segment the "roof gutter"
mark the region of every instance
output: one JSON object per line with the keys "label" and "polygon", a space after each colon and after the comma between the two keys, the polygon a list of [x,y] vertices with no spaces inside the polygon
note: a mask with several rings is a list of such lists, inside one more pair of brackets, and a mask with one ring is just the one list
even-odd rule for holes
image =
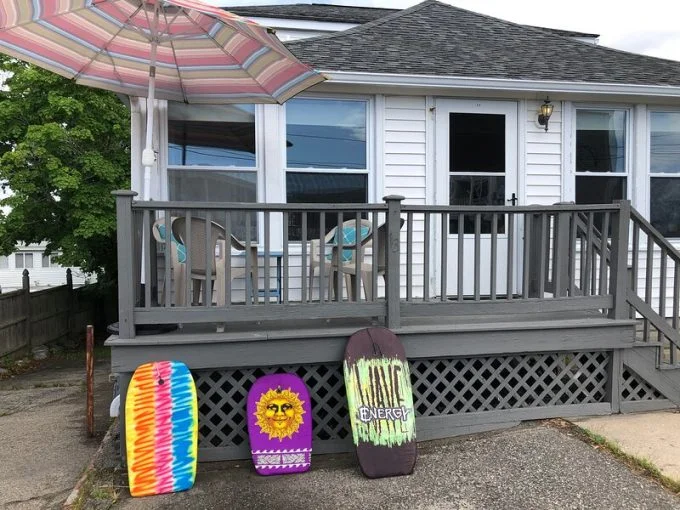
{"label": "roof gutter", "polygon": [[525,80],[439,76],[425,75],[383,74],[360,72],[326,71],[321,71],[332,83],[347,84],[356,84],[378,86],[396,86],[420,88],[438,88],[511,91],[550,93],[584,93],[608,95],[623,95],[669,97],[680,97],[680,86],[646,85],[621,84],[613,83],[572,82],[541,80]]}

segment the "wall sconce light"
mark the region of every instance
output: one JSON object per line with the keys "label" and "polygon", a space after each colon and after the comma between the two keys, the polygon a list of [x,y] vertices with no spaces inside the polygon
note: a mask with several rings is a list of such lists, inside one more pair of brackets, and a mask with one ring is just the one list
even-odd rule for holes
{"label": "wall sconce light", "polygon": [[540,108],[540,112],[538,116],[538,121],[539,125],[544,126],[546,133],[548,130],[548,126],[549,120],[553,112],[554,105],[552,105],[548,97],[546,99]]}

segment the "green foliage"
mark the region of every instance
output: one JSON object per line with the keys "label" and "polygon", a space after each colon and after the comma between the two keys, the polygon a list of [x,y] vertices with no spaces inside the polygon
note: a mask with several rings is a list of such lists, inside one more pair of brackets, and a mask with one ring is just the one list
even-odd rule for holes
{"label": "green foliage", "polygon": [[13,196],[0,192],[0,206],[9,206],[12,210],[6,214],[0,213],[0,254],[12,253],[17,242],[34,243],[47,241],[47,253],[61,251],[59,262],[63,265],[79,266],[105,280],[116,279],[116,238],[115,203],[111,190],[129,188],[130,162],[130,144],[129,110],[113,93],[77,85],[72,81],[55,74],[1,55],[0,70],[8,75],[0,94],[0,185],[12,188]]}

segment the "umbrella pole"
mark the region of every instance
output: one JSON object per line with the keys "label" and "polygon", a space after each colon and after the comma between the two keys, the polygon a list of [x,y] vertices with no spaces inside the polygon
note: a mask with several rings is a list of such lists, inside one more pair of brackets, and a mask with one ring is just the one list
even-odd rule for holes
{"label": "umbrella pole", "polygon": [[[154,112],[155,108],[155,83],[157,46],[158,42],[157,37],[157,33],[159,13],[159,3],[154,3],[154,21],[151,27],[151,49],[149,73],[149,87],[147,99],[145,146],[142,155],[142,163],[144,167],[143,192],[142,195],[144,201],[149,201],[151,193],[151,168],[154,164],[156,160],[152,145],[153,141]],[[147,284],[146,279],[144,259],[143,253],[141,266],[140,283],[143,285]],[[146,246],[146,240],[142,238],[142,246]]]}

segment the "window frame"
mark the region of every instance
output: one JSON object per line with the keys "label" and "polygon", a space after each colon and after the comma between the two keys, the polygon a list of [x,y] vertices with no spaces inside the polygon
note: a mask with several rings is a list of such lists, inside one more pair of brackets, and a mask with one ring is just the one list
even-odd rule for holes
{"label": "window frame", "polygon": [[[634,113],[633,106],[628,104],[609,103],[578,103],[573,105],[571,111],[572,113],[571,128],[569,132],[572,142],[570,145],[571,171],[571,178],[569,181],[570,186],[565,186],[564,200],[576,202],[576,181],[579,176],[598,177],[618,177],[626,179],[626,196],[622,198],[630,200],[633,195],[633,146]],[[626,114],[625,127],[625,149],[624,154],[625,160],[624,164],[625,172],[595,172],[589,171],[581,172],[577,171],[576,164],[577,140],[577,123],[578,111],[582,110],[589,111],[622,111]]]}
{"label": "window frame", "polygon": [[[676,173],[666,173],[652,172],[651,165],[651,134],[652,130],[651,119],[653,113],[674,113],[680,115],[680,107],[670,106],[649,106],[647,109],[647,116],[646,143],[647,147],[646,156],[646,167],[645,178],[646,190],[645,194],[646,208],[646,216],[651,224],[651,207],[652,203],[651,188],[651,182],[653,178],[680,178],[680,172]],[[669,239],[680,239],[680,237],[669,237]]]}
{"label": "window frame", "polygon": [[[35,269],[35,261],[34,252],[30,251],[20,251],[20,252],[14,252],[15,269]],[[26,255],[31,255],[31,266],[29,267],[26,266]],[[18,261],[20,255],[21,260],[21,264],[19,267]]]}
{"label": "window frame", "polygon": [[[375,119],[376,103],[375,96],[370,95],[352,94],[304,93],[295,97],[296,100],[312,100],[351,101],[362,102],[366,104],[366,169],[335,169],[312,167],[302,168],[288,167],[286,142],[287,132],[287,107],[288,103],[284,104],[280,111],[280,134],[279,138],[280,144],[280,150],[279,155],[281,163],[281,203],[288,203],[287,176],[288,172],[303,173],[350,174],[366,175],[366,203],[376,202],[377,179],[376,164],[376,128]],[[290,241],[290,245],[295,247],[294,254],[301,250],[301,241]]]}

